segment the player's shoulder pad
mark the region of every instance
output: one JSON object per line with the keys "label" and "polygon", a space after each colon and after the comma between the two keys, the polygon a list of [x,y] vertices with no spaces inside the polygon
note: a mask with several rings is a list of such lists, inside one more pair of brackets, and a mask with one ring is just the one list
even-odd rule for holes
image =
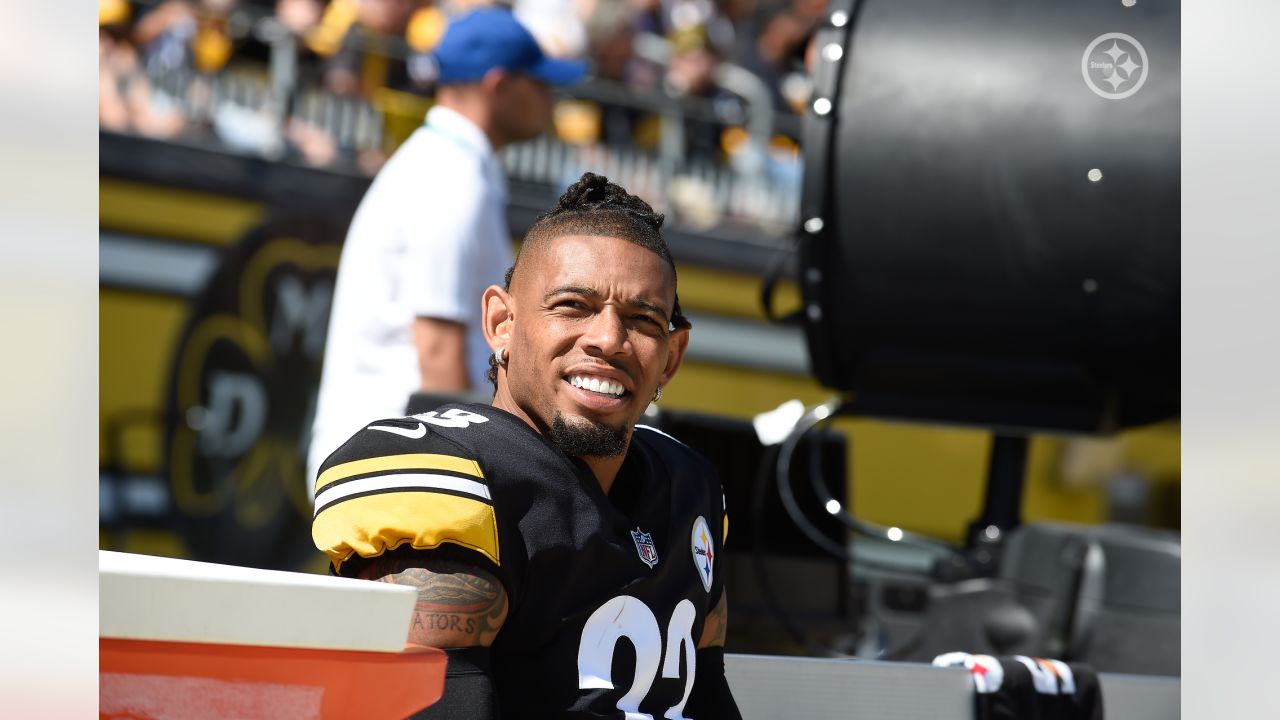
{"label": "player's shoulder pad", "polygon": [[[497,526],[492,496],[480,465],[463,446],[444,436],[433,423],[418,416],[372,421],[327,458],[316,480],[312,535],[316,546],[329,555],[339,573],[342,563],[354,555],[372,558],[406,543],[417,549],[433,549],[446,542],[476,551],[494,564],[500,564]],[[444,422],[462,422],[457,414]]]}
{"label": "player's shoulder pad", "polygon": [[682,463],[690,463],[715,471],[708,459],[700,453],[673,436],[657,428],[647,425],[637,424],[633,433],[633,440],[639,440],[664,456]]}
{"label": "player's shoulder pad", "polygon": [[728,516],[725,497],[718,472],[709,459],[670,434],[651,426],[636,424],[632,440],[638,439],[661,453],[666,457],[691,466],[701,475],[708,479],[708,490],[713,494],[713,505],[718,505],[723,519],[721,539],[727,542],[728,530]]}
{"label": "player's shoulder pad", "polygon": [[466,455],[465,450],[429,425],[413,417],[401,417],[377,420],[369,423],[353,435],[329,456],[321,466],[315,488],[318,494],[323,485],[320,478],[333,478],[337,473],[334,469],[339,466],[354,462],[391,455],[404,454],[439,453],[454,455]]}

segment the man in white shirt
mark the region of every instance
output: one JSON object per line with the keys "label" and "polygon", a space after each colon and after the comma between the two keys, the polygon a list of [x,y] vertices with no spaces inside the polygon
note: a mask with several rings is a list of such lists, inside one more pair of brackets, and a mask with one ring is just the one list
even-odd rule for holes
{"label": "man in white shirt", "polygon": [[373,181],[353,218],[341,257],[328,330],[327,345],[308,458],[308,489],[325,458],[368,421],[404,413],[412,392],[459,393],[487,386],[488,348],[480,329],[480,297],[488,285],[501,285],[505,271],[512,264],[511,237],[505,218],[507,194],[504,171],[495,153],[504,145],[537,137],[549,124],[551,105],[549,85],[573,84],[586,73],[582,62],[546,58],[531,34],[504,8],[482,8],[452,20],[433,55],[437,73],[437,102],[422,125],[396,152]]}

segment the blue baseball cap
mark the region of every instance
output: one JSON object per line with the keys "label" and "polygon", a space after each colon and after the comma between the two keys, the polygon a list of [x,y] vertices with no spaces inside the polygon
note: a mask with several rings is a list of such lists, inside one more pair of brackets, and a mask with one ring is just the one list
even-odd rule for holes
{"label": "blue baseball cap", "polygon": [[442,85],[477,82],[490,70],[496,68],[525,73],[551,85],[567,85],[580,81],[587,71],[583,61],[548,58],[530,31],[517,21],[509,9],[498,7],[484,7],[449,20],[443,37],[432,53],[437,67],[436,82]]}

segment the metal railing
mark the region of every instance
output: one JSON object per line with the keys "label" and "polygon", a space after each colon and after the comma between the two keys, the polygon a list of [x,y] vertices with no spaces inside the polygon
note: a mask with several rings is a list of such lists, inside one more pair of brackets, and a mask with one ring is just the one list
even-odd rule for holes
{"label": "metal railing", "polygon": [[568,145],[547,135],[535,140],[506,148],[501,155],[511,179],[564,187],[588,170],[606,176],[651,201],[659,211],[674,215],[683,224],[694,231],[733,222],[753,225],[768,235],[781,236],[790,230],[798,214],[800,185],[772,183],[763,175],[743,174],[707,161],[683,161],[678,168],[672,168],[660,154],[628,149]]}

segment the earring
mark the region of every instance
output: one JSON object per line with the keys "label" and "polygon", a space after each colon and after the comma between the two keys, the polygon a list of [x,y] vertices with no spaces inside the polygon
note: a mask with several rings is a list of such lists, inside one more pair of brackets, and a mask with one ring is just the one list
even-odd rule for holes
{"label": "earring", "polygon": [[498,365],[503,365],[505,358],[505,347],[498,347],[494,352],[494,357]]}
{"label": "earring", "polygon": [[663,393],[663,389],[660,385],[656,390],[651,402],[657,403],[661,398]]}

